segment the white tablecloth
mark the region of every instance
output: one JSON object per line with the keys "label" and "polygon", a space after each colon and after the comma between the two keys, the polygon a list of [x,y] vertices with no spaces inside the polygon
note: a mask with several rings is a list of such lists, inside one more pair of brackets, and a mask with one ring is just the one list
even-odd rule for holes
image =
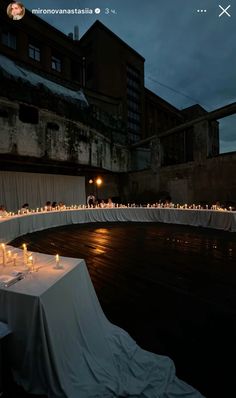
{"label": "white tablecloth", "polygon": [[33,213],[25,215],[5,218],[0,218],[0,242],[9,242],[19,236],[36,231],[59,226],[80,223],[103,222],[159,222],[197,226],[226,230],[227,231],[236,232],[236,212],[204,210],[179,209],[157,208],[120,208],[102,209],[85,209],[57,211],[41,213]]}
{"label": "white tablecloth", "polygon": [[[47,395],[52,398],[112,398],[116,397],[149,398],[201,398],[201,394],[175,376],[174,364],[169,358],[142,350],[127,333],[107,320],[100,306],[86,267],[84,260],[65,258],[60,259],[64,269],[58,270],[53,268],[55,260],[51,256],[37,254],[37,261],[38,271],[28,275],[26,278],[7,288],[0,288],[0,320],[7,322],[12,330],[10,344],[9,355],[16,381],[29,392]],[[1,273],[11,272],[12,268],[1,267]]]}

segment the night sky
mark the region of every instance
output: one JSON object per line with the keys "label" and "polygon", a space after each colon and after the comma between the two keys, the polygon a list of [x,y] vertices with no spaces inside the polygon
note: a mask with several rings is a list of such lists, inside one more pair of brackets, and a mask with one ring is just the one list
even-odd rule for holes
{"label": "night sky", "polygon": [[[34,8],[89,8],[93,9],[100,8],[101,12],[97,14],[78,15],[41,15],[43,19],[65,33],[72,32],[75,25],[79,25],[80,38],[97,18],[145,58],[145,86],[178,108],[182,109],[197,103],[209,111],[236,101],[236,7],[232,4],[227,10],[228,15],[219,7],[219,2],[213,0],[90,0],[24,0],[24,5],[30,10]],[[220,120],[221,144],[221,152],[236,150],[236,115]],[[223,0],[220,3],[225,10],[231,2]],[[207,10],[202,12],[196,10]]]}

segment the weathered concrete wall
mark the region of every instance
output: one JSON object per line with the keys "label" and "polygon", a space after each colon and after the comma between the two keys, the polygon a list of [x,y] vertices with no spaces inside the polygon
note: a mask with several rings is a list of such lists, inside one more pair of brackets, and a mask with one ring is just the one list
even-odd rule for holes
{"label": "weathered concrete wall", "polygon": [[[212,144],[208,139],[208,125],[206,121],[202,121],[194,126],[194,161],[170,166],[160,167],[160,148],[156,144],[152,149],[151,159],[149,150],[144,149],[130,150],[105,136],[94,129],[81,122],[69,119],[50,111],[38,107],[38,119],[33,123],[24,122],[19,118],[20,102],[12,101],[1,97],[0,102],[0,154],[9,155],[15,155],[19,157],[30,157],[41,161],[46,159],[52,162],[66,162],[118,173],[113,176],[109,174],[103,176],[104,182],[98,193],[99,198],[106,198],[110,196],[120,197],[123,202],[155,202],[169,194],[175,203],[211,203],[216,201],[227,202],[231,201],[236,203],[236,180],[234,176],[236,168],[236,153],[226,154],[208,158],[212,151]],[[129,171],[146,167],[145,171]],[[96,193],[96,186],[92,190]]]}
{"label": "weathered concrete wall", "polygon": [[162,168],[160,171],[160,189],[165,189],[169,191],[173,201],[183,203],[212,203],[218,200],[221,202],[227,202],[232,201],[236,203],[236,180],[234,176],[236,168],[236,153],[222,155],[199,162],[200,163],[194,162],[176,166]]}
{"label": "weathered concrete wall", "polygon": [[191,162],[179,165],[162,167],[157,173],[153,173],[151,170],[143,172],[131,173],[127,174],[125,182],[126,186],[124,191],[124,195],[129,200],[133,199],[137,202],[144,200],[148,202],[164,197],[168,192],[174,203],[193,203],[197,204],[202,203],[213,203],[218,200],[222,203],[226,204],[230,202],[236,203],[236,180],[235,176],[236,164],[236,152],[228,154],[220,155],[216,157],[202,160],[201,162]]}
{"label": "weathered concrete wall", "polygon": [[122,201],[131,203],[133,202],[137,203],[152,202],[156,202],[159,198],[159,189],[160,185],[159,180],[159,173],[154,173],[150,170],[140,171],[136,172],[128,173],[120,177],[121,185],[120,183],[121,189],[121,193]]}
{"label": "weathered concrete wall", "polygon": [[20,105],[16,102],[1,98],[0,101],[0,153],[5,154],[15,154],[21,156],[28,156],[38,158],[47,158],[51,160],[74,162],[83,165],[88,165],[101,168],[115,172],[124,172],[129,169],[130,161],[130,153],[127,148],[112,141],[95,130],[77,121],[72,121],[47,110],[38,109],[38,123],[29,123],[22,122],[19,118],[19,111]]}

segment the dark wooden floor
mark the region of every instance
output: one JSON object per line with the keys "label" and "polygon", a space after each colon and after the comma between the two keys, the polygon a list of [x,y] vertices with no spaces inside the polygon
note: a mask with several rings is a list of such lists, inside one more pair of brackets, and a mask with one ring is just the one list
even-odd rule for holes
{"label": "dark wooden floor", "polygon": [[[155,223],[100,223],[98,224],[76,225],[57,228],[35,233],[16,239],[12,244],[19,247],[25,241],[30,250],[79,258],[85,258],[91,278],[104,311],[109,320],[128,331],[142,348],[171,357],[175,363],[178,376],[198,389],[208,398],[223,398],[235,396],[236,386],[235,369],[236,343],[236,234],[206,229]],[[6,396],[14,396],[9,394],[17,387],[9,381],[5,386]],[[17,390],[17,396],[31,396]]]}

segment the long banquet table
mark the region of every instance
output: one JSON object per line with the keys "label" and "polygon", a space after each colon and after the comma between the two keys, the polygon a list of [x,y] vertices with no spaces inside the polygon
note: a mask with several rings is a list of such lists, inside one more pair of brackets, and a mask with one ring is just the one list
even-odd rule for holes
{"label": "long banquet table", "polygon": [[169,223],[220,229],[232,232],[236,232],[236,211],[219,211],[200,209],[199,210],[193,209],[159,208],[145,208],[139,207],[129,208],[125,208],[109,208],[77,209],[57,211],[52,211],[26,214],[0,218],[0,241],[9,242],[19,236],[36,231],[59,226],[80,223],[103,222],[158,222]]}

